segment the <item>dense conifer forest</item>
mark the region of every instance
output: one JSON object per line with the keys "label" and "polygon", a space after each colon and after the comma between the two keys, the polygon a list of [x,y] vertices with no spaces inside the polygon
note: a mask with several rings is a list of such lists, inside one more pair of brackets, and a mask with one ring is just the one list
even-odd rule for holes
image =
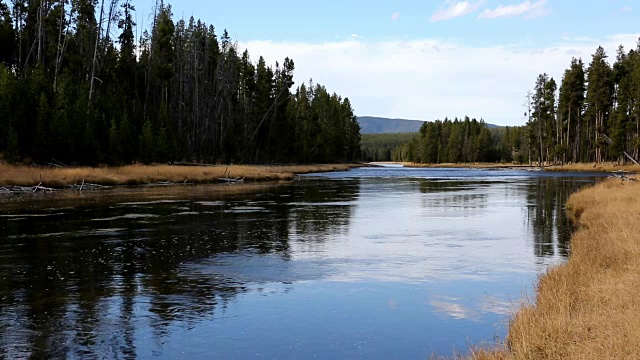
{"label": "dense conifer forest", "polygon": [[520,162],[554,164],[613,161],[621,163],[640,160],[640,41],[638,47],[627,52],[621,45],[612,66],[604,49],[598,46],[588,66],[580,59],[572,59],[559,84],[547,74],[538,75],[534,89],[527,96],[525,116],[528,120],[524,126],[489,129],[484,122],[469,119],[436,121],[424,124],[417,138],[396,148],[393,155],[394,160],[422,163],[515,161]]}
{"label": "dense conifer forest", "polygon": [[174,20],[170,6],[158,0],[149,30],[136,28],[134,2],[126,0],[13,0],[9,3],[0,0],[0,151],[8,162],[32,160],[83,164],[182,161],[237,163],[296,162],[335,162],[352,160],[361,156],[359,127],[349,100],[311,82],[293,87],[294,60],[287,58],[271,67],[261,56],[255,60],[246,50],[241,53],[225,29],[219,37],[214,27],[194,18]]}
{"label": "dense conifer forest", "polygon": [[392,161],[392,155],[394,151],[398,146],[409,142],[413,139],[418,136],[418,132],[412,132],[408,133],[393,133],[371,134],[362,134],[361,144],[362,160],[369,162],[379,162]]}

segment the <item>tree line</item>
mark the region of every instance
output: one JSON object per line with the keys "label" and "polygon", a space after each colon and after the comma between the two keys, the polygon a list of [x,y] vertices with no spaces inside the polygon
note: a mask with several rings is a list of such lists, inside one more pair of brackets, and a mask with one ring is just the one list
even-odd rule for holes
{"label": "tree line", "polygon": [[569,67],[564,73],[558,93],[556,81],[545,74],[538,75],[534,90],[530,97],[529,107],[528,136],[531,147],[532,157],[539,162],[550,164],[559,164],[571,162],[589,162],[616,161],[620,163],[639,160],[640,100],[640,41],[637,48],[626,52],[622,44],[618,48],[615,62],[611,66],[604,48],[598,47],[593,56],[587,68],[581,59],[573,58]]}
{"label": "tree line", "polygon": [[293,88],[294,61],[287,58],[271,67],[262,56],[255,63],[247,51],[240,53],[226,30],[218,37],[214,27],[194,18],[173,21],[171,6],[160,1],[155,5],[152,25],[137,38],[134,3],[129,0],[13,0],[10,5],[0,0],[0,151],[9,162],[28,159],[82,164],[181,161],[240,163],[292,162],[332,162],[352,160],[360,156],[360,129],[348,98],[344,98],[311,81]]}
{"label": "tree line", "polygon": [[394,133],[372,134],[362,134],[361,145],[362,160],[366,162],[379,162],[392,161],[392,155],[395,148],[410,141],[418,135],[414,132],[408,133]]}
{"label": "tree line", "polygon": [[453,119],[437,120],[433,122],[425,122],[422,126],[417,137],[406,143],[395,148],[392,155],[394,161],[437,164],[442,163],[492,162],[511,157],[502,143],[503,137],[496,131],[490,130],[484,120],[471,119],[466,117],[462,119]]}
{"label": "tree line", "polygon": [[614,161],[621,163],[640,160],[640,40],[637,48],[626,52],[623,46],[619,46],[615,62],[611,66],[604,48],[597,47],[588,66],[580,59],[573,58],[560,83],[545,73],[538,76],[533,90],[527,94],[525,116],[527,120],[523,126],[488,129],[485,123],[472,120],[437,121],[424,124],[417,138],[396,148],[393,155],[394,160],[425,163],[494,161],[547,164],[564,164],[568,163]]}

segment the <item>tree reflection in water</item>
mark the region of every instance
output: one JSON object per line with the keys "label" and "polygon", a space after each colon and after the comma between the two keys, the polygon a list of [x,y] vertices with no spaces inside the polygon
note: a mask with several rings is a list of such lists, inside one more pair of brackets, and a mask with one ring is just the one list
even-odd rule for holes
{"label": "tree reflection in water", "polygon": [[[522,249],[529,228],[535,256],[541,260],[568,255],[571,228],[563,206],[570,193],[591,182],[578,178],[520,177],[478,180],[426,179],[306,180],[283,186],[257,186],[246,191],[212,192],[209,187],[169,188],[150,190],[120,190],[90,194],[63,194],[50,197],[20,197],[0,199],[0,353],[0,358],[85,358],[89,357],[132,358],[153,350],[140,339],[153,339],[158,349],[182,328],[192,328],[203,321],[219,322],[242,295],[253,291],[269,293],[270,284],[288,284],[321,277],[322,266],[308,267],[319,263],[332,266],[334,279],[361,279],[371,267],[376,277],[385,271],[395,271],[393,280],[409,275],[438,276],[437,269],[463,269],[473,275],[476,267],[458,258],[461,247],[466,247],[467,259],[487,260],[495,249],[486,250],[486,244],[507,244]],[[502,214],[522,211],[522,216],[509,217],[523,222],[503,239],[492,226],[510,226],[492,212],[497,201]],[[496,262],[502,271],[508,271],[511,261]],[[452,225],[460,238],[451,239]],[[342,252],[329,254],[331,245]],[[385,192],[393,203],[386,206]],[[307,256],[311,262],[295,261]],[[460,221],[472,224],[465,228]],[[423,226],[412,226],[424,220]]]}
{"label": "tree reflection in water", "polygon": [[125,194],[94,202],[78,197],[75,202],[67,197],[44,205],[6,206],[0,216],[0,228],[4,233],[0,248],[0,357],[15,358],[84,358],[98,355],[116,358],[136,358],[135,335],[140,324],[148,322],[160,343],[172,324],[194,322],[221,311],[240,294],[247,291],[247,278],[231,274],[203,272],[193,265],[206,260],[216,262],[219,255],[230,254],[274,255],[286,261],[290,258],[289,241],[292,234],[305,234],[305,239],[321,242],[348,227],[354,201],[359,193],[359,181],[343,181],[321,189],[307,183],[289,186],[260,188],[253,194],[203,194],[183,193],[183,189],[169,188],[152,200],[134,202]]}

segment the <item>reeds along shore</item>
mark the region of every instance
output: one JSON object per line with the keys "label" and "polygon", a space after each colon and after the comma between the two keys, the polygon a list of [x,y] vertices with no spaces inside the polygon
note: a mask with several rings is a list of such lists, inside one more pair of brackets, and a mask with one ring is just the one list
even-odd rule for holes
{"label": "reeds along shore", "polygon": [[472,353],[471,358],[480,360],[487,359],[640,359],[640,184],[609,180],[572,195],[567,204],[568,211],[580,229],[572,237],[571,254],[568,263],[551,270],[539,280],[536,303],[520,310],[511,322],[505,349],[490,351],[477,351]]}
{"label": "reeds along shore", "polygon": [[266,166],[244,166],[238,165],[204,166],[134,165],[119,167],[111,167],[91,168],[87,167],[67,168],[44,168],[24,166],[15,166],[0,164],[0,186],[35,186],[39,184],[49,187],[60,188],[87,183],[113,186],[118,185],[138,185],[162,182],[183,183],[208,183],[217,182],[219,178],[241,178],[247,181],[291,180],[298,174],[320,172],[346,170],[358,165],[340,164]]}

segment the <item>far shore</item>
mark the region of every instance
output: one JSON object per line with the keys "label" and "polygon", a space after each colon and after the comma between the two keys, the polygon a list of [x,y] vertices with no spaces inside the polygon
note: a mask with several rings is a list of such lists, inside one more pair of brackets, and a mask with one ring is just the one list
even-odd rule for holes
{"label": "far shore", "polygon": [[237,182],[282,181],[292,180],[299,174],[339,171],[345,171],[349,169],[362,166],[361,164],[320,164],[298,165],[229,165],[203,166],[157,165],[130,165],[118,167],[35,167],[20,165],[16,166],[4,164],[0,164],[0,190],[10,187],[33,187],[36,191],[41,188],[61,189],[66,188],[78,188],[84,185],[87,190],[91,185],[109,186],[162,184],[195,184],[229,182]]}
{"label": "far shore", "polygon": [[[480,169],[542,169],[538,165],[534,165],[514,163],[453,163],[431,164],[422,164],[403,162],[374,162],[374,164],[402,165],[411,168],[457,168]],[[562,172],[609,172],[622,171],[632,173],[640,173],[640,166],[633,164],[620,165],[613,162],[599,163],[601,164],[589,163],[579,163],[560,165],[551,165],[543,167],[545,171]]]}

